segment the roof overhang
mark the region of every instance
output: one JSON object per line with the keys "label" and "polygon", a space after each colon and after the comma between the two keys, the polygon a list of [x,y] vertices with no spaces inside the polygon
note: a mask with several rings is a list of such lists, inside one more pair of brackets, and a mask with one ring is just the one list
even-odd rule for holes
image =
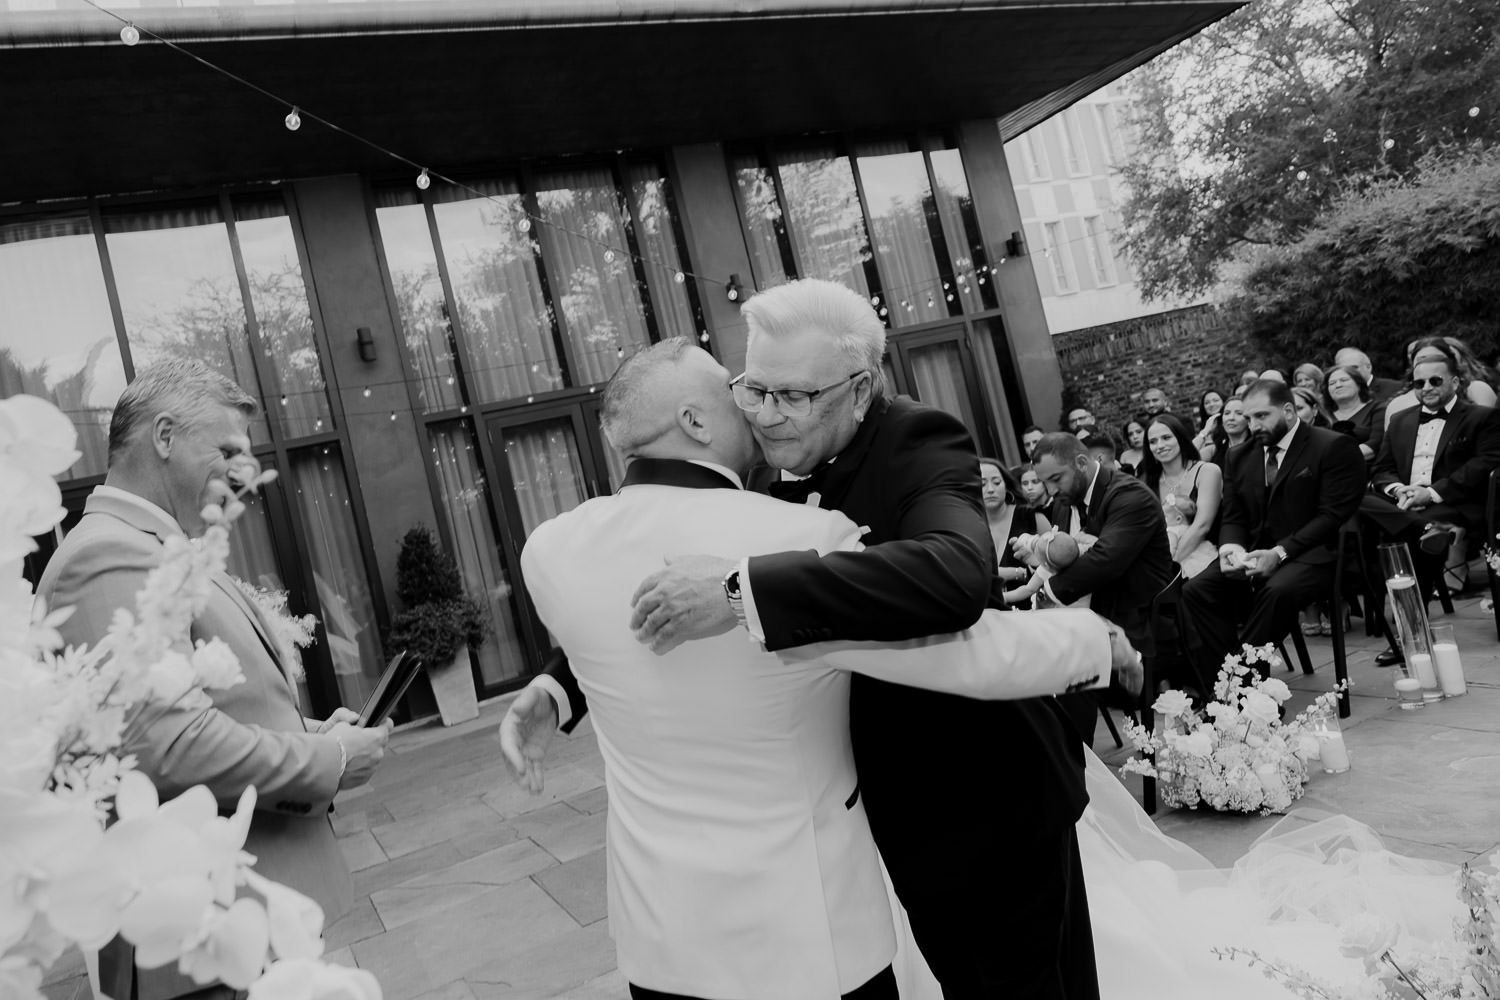
{"label": "roof overhang", "polygon": [[[1240,6],[1240,0],[1144,0],[1029,2],[1010,0],[801,0],[545,0],[373,0],[364,2],[141,8],[119,13],[286,101],[433,169],[600,150],[831,131],[891,130],[981,118],[996,118],[1009,138]],[[407,168],[348,137],[310,122],[293,134],[281,125],[287,107],[147,37],[132,48],[119,42],[119,20],[94,9],[5,13],[0,0],[0,123],[10,155],[0,158],[0,202]]]}

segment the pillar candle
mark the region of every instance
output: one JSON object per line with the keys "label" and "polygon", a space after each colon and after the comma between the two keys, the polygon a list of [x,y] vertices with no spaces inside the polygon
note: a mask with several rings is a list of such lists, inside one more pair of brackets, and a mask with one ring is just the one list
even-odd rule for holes
{"label": "pillar candle", "polygon": [[1330,773],[1338,773],[1348,770],[1350,766],[1350,759],[1341,732],[1334,732],[1318,733],[1321,750],[1321,759],[1324,770]]}
{"label": "pillar candle", "polygon": [[1459,651],[1456,643],[1435,643],[1433,649],[1437,678],[1444,695],[1451,697],[1466,694],[1466,684]]}
{"label": "pillar candle", "polygon": [[1434,669],[1431,655],[1427,653],[1414,653],[1411,657],[1411,667],[1413,676],[1418,680],[1425,691],[1437,688],[1438,682]]}

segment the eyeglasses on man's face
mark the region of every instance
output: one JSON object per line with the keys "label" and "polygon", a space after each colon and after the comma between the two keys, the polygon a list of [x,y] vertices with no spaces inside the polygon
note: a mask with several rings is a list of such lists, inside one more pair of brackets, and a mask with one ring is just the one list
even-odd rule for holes
{"label": "eyeglasses on man's face", "polygon": [[1446,384],[1448,380],[1448,376],[1431,376],[1424,379],[1420,378],[1413,378],[1410,386],[1414,389],[1421,389],[1425,387],[1438,388]]}
{"label": "eyeglasses on man's face", "polygon": [[745,382],[746,375],[742,373],[730,383],[736,405],[743,410],[754,413],[761,410],[767,397],[771,398],[776,409],[785,416],[805,416],[811,412],[813,401],[817,397],[851,383],[866,372],[861,370],[828,385],[812,389],[770,389]]}

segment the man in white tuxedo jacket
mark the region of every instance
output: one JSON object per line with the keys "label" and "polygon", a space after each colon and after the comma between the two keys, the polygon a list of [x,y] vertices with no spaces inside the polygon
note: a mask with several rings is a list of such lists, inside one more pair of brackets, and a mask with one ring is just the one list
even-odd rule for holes
{"label": "man in white tuxedo jacket", "polygon": [[[621,968],[636,998],[699,997],[721,1000],[824,1000],[835,996],[894,999],[895,929],[859,793],[847,729],[849,669],[952,692],[988,697],[1027,697],[1107,684],[1111,662],[1133,656],[1103,620],[1084,610],[1029,616],[995,611],[966,634],[891,645],[836,643],[769,654],[738,630],[687,643],[662,656],[637,641],[629,625],[631,596],[639,581],[677,552],[712,552],[733,558],[812,547],[821,553],[858,547],[860,529],[841,514],[745,492],[740,481],[757,453],[748,427],[732,401],[728,372],[704,352],[680,340],[655,345],[627,360],[605,391],[602,413],[606,438],[631,462],[620,492],[585,503],[535,529],[522,554],[523,577],[544,623],[565,651],[593,710],[608,788],[608,908]],[[513,732],[506,753],[522,768]]]}

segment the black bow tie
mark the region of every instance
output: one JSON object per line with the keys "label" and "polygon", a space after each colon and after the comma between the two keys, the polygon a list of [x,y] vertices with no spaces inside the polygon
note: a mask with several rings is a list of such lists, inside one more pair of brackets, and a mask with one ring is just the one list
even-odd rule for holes
{"label": "black bow tie", "polygon": [[1430,421],[1441,421],[1445,420],[1448,414],[1444,411],[1430,412],[1423,409],[1419,416],[1419,426]]}
{"label": "black bow tie", "polygon": [[808,477],[798,480],[773,480],[768,485],[769,496],[793,503],[805,504],[812,493],[820,491],[826,475],[827,465],[819,465]]}

